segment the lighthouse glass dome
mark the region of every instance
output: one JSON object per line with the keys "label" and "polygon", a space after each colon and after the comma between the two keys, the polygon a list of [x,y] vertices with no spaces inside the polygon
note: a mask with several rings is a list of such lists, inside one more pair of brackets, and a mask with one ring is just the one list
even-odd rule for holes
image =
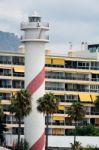
{"label": "lighthouse glass dome", "polygon": [[41,18],[37,12],[35,11],[34,11],[32,16],[28,17],[29,18],[29,22],[41,22]]}
{"label": "lighthouse glass dome", "polygon": [[31,16],[29,18],[29,22],[41,22],[41,17],[37,17]]}

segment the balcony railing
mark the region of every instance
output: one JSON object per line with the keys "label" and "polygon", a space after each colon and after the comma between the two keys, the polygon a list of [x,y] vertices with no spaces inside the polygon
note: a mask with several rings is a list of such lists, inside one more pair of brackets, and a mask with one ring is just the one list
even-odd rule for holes
{"label": "balcony railing", "polygon": [[[84,92],[89,92],[91,90],[87,89],[73,89],[65,88],[67,89],[63,88],[57,88],[49,87],[44,88],[47,90],[52,90],[65,91],[73,91],[77,92],[75,91]],[[92,92],[94,92],[93,90]]]}
{"label": "balcony railing", "polygon": [[0,76],[11,76],[11,73],[7,72],[9,73],[6,73],[0,72]]}
{"label": "balcony railing", "polygon": [[64,91],[66,89],[62,88],[57,88],[47,87],[44,89],[49,90],[57,90],[62,91],[60,90]]}
{"label": "balcony railing", "polygon": [[11,88],[11,85],[0,85],[0,88]]}
{"label": "balcony railing", "polygon": [[24,77],[24,73],[13,73],[13,76],[18,77]]}
{"label": "balcony railing", "polygon": [[59,76],[51,75],[47,75],[44,77],[51,79],[58,79],[71,80],[75,80],[88,81],[99,81],[99,78],[91,78],[91,79],[86,77],[86,78],[81,77],[77,77],[65,76]]}
{"label": "balcony railing", "polygon": [[81,78],[77,77],[65,76],[58,76],[46,75],[46,78],[49,78],[54,79],[52,78],[56,79],[60,79],[71,80],[81,80],[84,81],[82,80],[88,81],[91,79],[87,78]]}
{"label": "balcony railing", "polygon": [[46,75],[46,78],[57,79],[66,79],[66,77],[64,76],[58,76]]}
{"label": "balcony railing", "polygon": [[14,85],[13,88],[17,88],[20,89],[24,88],[24,86],[18,85]]}
{"label": "balcony railing", "polygon": [[93,78],[90,80],[95,81],[99,81],[99,78]]}
{"label": "balcony railing", "polygon": [[45,23],[37,22],[28,22],[30,23],[26,22],[22,22],[20,27],[21,29],[32,28],[44,28],[49,29],[49,23]]}
{"label": "balcony railing", "polygon": [[47,40],[48,41],[49,40],[49,36],[48,35],[38,36],[33,36],[35,35],[27,37],[25,36],[21,36],[21,40],[24,41],[29,41],[42,40]]}
{"label": "balcony railing", "polygon": [[11,98],[11,96],[0,96],[0,99],[5,100],[10,100]]}
{"label": "balcony railing", "polygon": [[3,61],[0,60],[0,64],[11,64],[11,61],[5,61],[1,60]]}

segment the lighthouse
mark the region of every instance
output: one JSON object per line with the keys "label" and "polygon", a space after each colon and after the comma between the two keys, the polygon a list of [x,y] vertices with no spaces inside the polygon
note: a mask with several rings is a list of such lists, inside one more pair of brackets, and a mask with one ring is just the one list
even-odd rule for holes
{"label": "lighthouse", "polygon": [[31,114],[27,117],[25,119],[25,123],[24,132],[26,140],[29,142],[29,150],[44,150],[45,140],[45,123],[43,114],[40,114],[37,110],[37,99],[45,94],[45,81],[44,83],[45,76],[45,44],[49,42],[49,39],[47,34],[46,33],[49,29],[49,24],[41,21],[41,18],[37,12],[34,12],[31,17],[30,15],[28,18],[28,21],[26,22],[22,22],[21,25],[21,29],[23,32],[23,34],[21,38],[21,42],[24,44],[25,48],[25,86],[31,95],[32,97],[32,110]]}

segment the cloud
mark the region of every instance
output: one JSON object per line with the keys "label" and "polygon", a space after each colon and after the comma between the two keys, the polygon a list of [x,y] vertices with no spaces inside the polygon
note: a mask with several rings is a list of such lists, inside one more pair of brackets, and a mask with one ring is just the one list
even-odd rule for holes
{"label": "cloud", "polygon": [[62,46],[62,48],[65,48],[65,43],[68,43],[70,40],[75,46],[83,41],[94,42],[94,43],[98,42],[99,36],[99,11],[98,7],[99,5],[99,1],[95,0],[63,0],[59,1],[55,0],[35,0],[37,1],[29,0],[25,0],[27,1],[21,0],[1,0],[0,3],[0,30],[5,30],[10,32],[14,32],[20,34],[20,22],[22,21],[26,21],[28,16],[32,14],[33,10],[37,10],[42,17],[43,20],[49,22],[50,24],[50,28],[51,28],[49,33],[50,35],[50,41],[51,39],[50,45],[52,45],[56,47]]}

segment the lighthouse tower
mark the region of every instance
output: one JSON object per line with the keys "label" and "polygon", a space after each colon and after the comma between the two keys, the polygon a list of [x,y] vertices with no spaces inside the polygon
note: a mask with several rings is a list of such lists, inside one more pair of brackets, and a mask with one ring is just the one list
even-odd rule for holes
{"label": "lighthouse tower", "polygon": [[21,25],[21,30],[25,31],[24,32],[21,39],[22,43],[24,43],[25,47],[25,86],[32,96],[32,111],[30,115],[25,119],[25,137],[26,139],[29,143],[29,149],[32,150],[44,150],[45,138],[44,130],[45,130],[44,116],[38,112],[37,111],[36,106],[37,108],[37,99],[42,96],[43,96],[45,89],[45,84],[44,80],[45,76],[45,68],[44,70],[45,62],[45,44],[49,42],[48,34],[47,36],[45,32],[49,30],[49,25],[50,24],[41,22],[41,18],[38,14],[37,12],[34,12],[32,16],[28,17],[28,22],[22,22]]}

